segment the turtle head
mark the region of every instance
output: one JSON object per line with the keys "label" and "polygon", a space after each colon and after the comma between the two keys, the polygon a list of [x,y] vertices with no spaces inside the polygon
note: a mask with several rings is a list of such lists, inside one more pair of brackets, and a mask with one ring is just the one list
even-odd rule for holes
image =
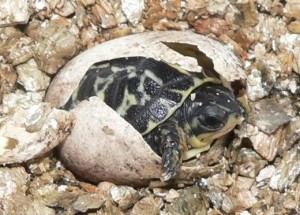
{"label": "turtle head", "polygon": [[221,85],[213,84],[209,83],[201,86],[192,92],[190,100],[191,107],[189,108],[188,119],[188,123],[193,135],[198,140],[194,143],[189,143],[194,147],[202,147],[210,144],[214,140],[219,137],[231,131],[237,124],[241,124],[245,117],[245,111],[243,107],[240,102],[236,100],[232,92],[227,88]]}

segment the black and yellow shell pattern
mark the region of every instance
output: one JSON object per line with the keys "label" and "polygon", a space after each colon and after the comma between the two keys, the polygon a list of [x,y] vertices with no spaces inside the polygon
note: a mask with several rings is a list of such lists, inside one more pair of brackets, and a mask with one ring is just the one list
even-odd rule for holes
{"label": "black and yellow shell pattern", "polygon": [[126,58],[120,58],[93,64],[87,72],[65,107],[67,109],[74,106],[81,101],[87,99],[92,96],[97,96],[102,99],[105,103],[115,110],[138,131],[143,135],[148,133],[171,116],[182,104],[194,89],[206,82],[218,82],[216,79],[208,77],[203,73],[198,73],[195,75],[184,70],[161,61],[157,61],[151,58],[139,57],[130,57]]}

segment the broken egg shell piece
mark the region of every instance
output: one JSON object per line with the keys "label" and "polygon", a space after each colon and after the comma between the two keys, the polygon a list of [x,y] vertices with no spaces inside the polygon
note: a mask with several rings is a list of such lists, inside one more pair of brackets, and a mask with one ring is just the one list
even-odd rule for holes
{"label": "broken egg shell piece", "polygon": [[31,159],[42,155],[50,151],[65,139],[69,135],[74,118],[72,114],[66,111],[54,109],[52,111],[49,107],[50,112],[45,113],[46,117],[42,126],[40,130],[34,132],[28,131],[24,125],[23,126],[16,123],[13,119],[7,118],[1,121],[0,134],[0,164],[21,163]]}
{"label": "broken egg shell piece", "polygon": [[59,158],[69,169],[79,176],[97,183],[101,181],[109,181],[118,184],[125,184],[139,186],[147,185],[153,178],[160,178],[162,173],[161,166],[161,160],[145,142],[142,136],[128,123],[113,110],[97,97],[91,97],[90,99],[80,103],[72,112],[77,117],[71,134],[64,143],[59,146]]}
{"label": "broken egg shell piece", "polygon": [[90,66],[95,63],[122,57],[139,56],[150,57],[160,61],[162,60],[172,64],[177,64],[182,68],[191,71],[200,72],[201,70],[195,58],[185,56],[173,50],[163,43],[171,43],[188,44],[194,46],[212,60],[214,65],[214,69],[220,74],[222,78],[229,82],[242,79],[246,77],[241,61],[233,52],[232,48],[219,42],[214,39],[194,33],[190,31],[181,32],[177,31],[167,31],[163,32],[150,32],[127,36],[105,42],[94,47],[80,54],[65,65],[56,76],[50,85],[45,100],[51,102],[54,107],[60,107],[65,104],[74,90],[78,85],[80,81]]}

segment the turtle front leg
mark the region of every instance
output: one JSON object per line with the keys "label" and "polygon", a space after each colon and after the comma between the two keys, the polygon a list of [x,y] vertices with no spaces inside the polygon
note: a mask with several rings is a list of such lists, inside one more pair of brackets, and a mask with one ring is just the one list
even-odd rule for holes
{"label": "turtle front leg", "polygon": [[161,141],[159,145],[159,150],[162,158],[162,162],[164,170],[164,172],[162,176],[163,181],[166,181],[171,179],[175,177],[180,168],[182,161],[182,156],[184,148],[183,140],[182,133],[176,122],[169,120],[170,121],[166,122],[159,126],[158,130],[160,134],[159,134],[161,138]]}

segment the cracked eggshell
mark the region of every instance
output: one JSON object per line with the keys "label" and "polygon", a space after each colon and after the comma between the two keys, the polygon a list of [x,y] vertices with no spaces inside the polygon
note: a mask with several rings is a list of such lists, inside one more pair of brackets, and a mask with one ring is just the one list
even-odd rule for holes
{"label": "cracked eggshell", "polygon": [[[97,183],[104,180],[113,182],[117,184],[141,185],[145,185],[154,178],[160,178],[162,172],[160,157],[155,154],[136,130],[108,106],[98,99],[94,98],[83,102],[72,111],[77,118],[72,132],[63,145],[60,145],[59,154],[61,160],[65,163],[67,167],[80,176]],[[167,31],[165,32],[151,32],[128,36],[105,42],[94,47],[82,53],[66,64],[56,76],[50,85],[45,98],[55,107],[60,107],[64,105],[90,66],[96,62],[108,60],[122,57],[137,56],[151,57],[157,60],[163,60],[181,67],[190,71],[198,72],[202,71],[196,59],[192,57],[185,56],[168,47],[164,43],[188,44],[206,54],[213,62],[215,70],[227,81],[232,81],[242,79],[246,76],[241,62],[234,54],[230,47],[222,44],[211,38],[196,34],[190,31],[183,32],[173,31]],[[194,49],[191,53],[195,54]]]}
{"label": "cracked eggshell", "polygon": [[81,177],[86,178],[96,183],[103,180],[113,182],[119,184],[142,185],[147,184],[151,178],[159,178],[161,174],[161,170],[160,157],[156,155],[144,141],[142,136],[129,124],[114,111],[97,97],[92,97],[87,101],[81,102],[73,111],[76,117],[76,121],[71,134],[59,148],[59,156],[61,160],[68,168]]}

